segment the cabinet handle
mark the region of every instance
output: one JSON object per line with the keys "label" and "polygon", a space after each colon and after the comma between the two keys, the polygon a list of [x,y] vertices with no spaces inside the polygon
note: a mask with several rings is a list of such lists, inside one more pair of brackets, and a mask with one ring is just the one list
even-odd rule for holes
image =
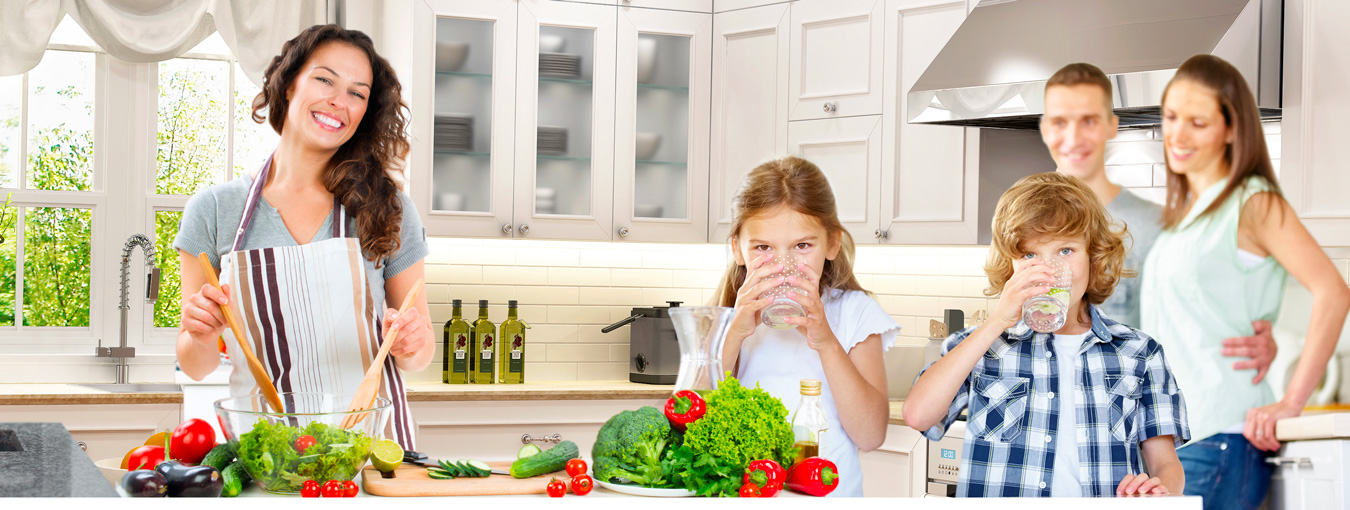
{"label": "cabinet handle", "polygon": [[521,235],[525,235],[529,233],[530,228],[529,228],[528,224],[523,224],[519,227],[518,231]]}
{"label": "cabinet handle", "polygon": [[513,229],[512,225],[508,223],[503,226],[502,230],[503,234],[510,235]]}
{"label": "cabinet handle", "polygon": [[87,444],[83,441],[77,441],[77,445],[79,446],[82,451],[87,451]]}
{"label": "cabinet handle", "polygon": [[562,437],[560,433],[555,433],[551,435],[544,435],[537,437],[532,436],[529,434],[524,434],[521,439],[523,444],[528,444],[532,442],[546,442],[559,443],[562,441]]}
{"label": "cabinet handle", "polygon": [[1265,460],[1268,463],[1279,467],[1287,464],[1299,467],[1313,468],[1312,459],[1307,457],[1272,457]]}
{"label": "cabinet handle", "polygon": [[823,111],[827,113],[832,113],[836,112],[837,108],[837,103],[833,102],[826,102],[823,106]]}
{"label": "cabinet handle", "polygon": [[877,239],[881,240],[883,239],[887,239],[889,234],[888,230],[878,229],[874,233]]}
{"label": "cabinet handle", "polygon": [[629,228],[627,227],[621,227],[618,231],[618,235],[622,238],[626,238],[629,234]]}

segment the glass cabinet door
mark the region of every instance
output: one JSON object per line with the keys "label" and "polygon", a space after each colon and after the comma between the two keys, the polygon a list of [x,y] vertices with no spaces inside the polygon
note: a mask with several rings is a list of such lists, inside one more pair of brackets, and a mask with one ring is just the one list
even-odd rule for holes
{"label": "glass cabinet door", "polygon": [[621,7],[618,58],[618,87],[616,126],[615,221],[616,239],[703,242],[707,236],[709,98],[712,15]]}
{"label": "glass cabinet door", "polygon": [[517,7],[512,0],[482,2],[429,2],[434,14],[434,39],[427,64],[435,71],[431,99],[434,116],[420,125],[429,128],[431,151],[430,185],[414,182],[412,193],[429,195],[429,200],[418,206],[428,207],[428,232],[439,234],[487,236],[512,234],[505,227],[511,223],[514,164],[513,141],[516,16]]}
{"label": "glass cabinet door", "polygon": [[516,236],[579,239],[609,239],[612,214],[613,139],[615,31],[616,7],[536,0],[520,2],[520,42],[518,62],[517,172],[515,210]]}

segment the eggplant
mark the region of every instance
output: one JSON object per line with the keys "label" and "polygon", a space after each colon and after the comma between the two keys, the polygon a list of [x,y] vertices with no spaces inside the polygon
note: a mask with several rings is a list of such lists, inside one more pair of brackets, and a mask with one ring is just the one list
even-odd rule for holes
{"label": "eggplant", "polygon": [[166,494],[170,497],[219,497],[224,487],[224,482],[219,471],[210,466],[188,466],[176,461],[166,461],[156,466],[156,472],[163,476],[167,483],[167,489]]}
{"label": "eggplant", "polygon": [[121,480],[121,486],[130,497],[165,497],[167,490],[167,481],[160,473],[147,469],[128,471]]}

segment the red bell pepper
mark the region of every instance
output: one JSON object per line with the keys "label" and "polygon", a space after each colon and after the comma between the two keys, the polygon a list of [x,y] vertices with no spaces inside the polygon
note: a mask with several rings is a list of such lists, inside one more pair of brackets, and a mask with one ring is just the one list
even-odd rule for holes
{"label": "red bell pepper", "polygon": [[760,488],[759,497],[775,497],[782,489],[787,477],[785,470],[775,461],[770,459],[752,461],[746,468],[743,479],[744,484],[755,484]]}
{"label": "red bell pepper", "polygon": [[791,490],[814,496],[825,496],[834,490],[838,484],[838,475],[836,465],[830,461],[819,457],[810,457],[800,462],[794,466],[788,476],[786,487]]}
{"label": "red bell pepper", "polygon": [[666,403],[664,407],[664,413],[673,427],[684,432],[687,425],[701,418],[706,412],[706,402],[699,394],[691,390],[682,390],[674,394]]}

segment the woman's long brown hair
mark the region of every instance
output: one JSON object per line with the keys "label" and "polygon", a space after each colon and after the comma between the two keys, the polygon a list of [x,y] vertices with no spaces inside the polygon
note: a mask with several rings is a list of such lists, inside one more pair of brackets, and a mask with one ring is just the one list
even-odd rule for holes
{"label": "woman's long brown hair", "polygon": [[256,122],[268,121],[277,133],[282,133],[289,104],[286,93],[310,55],[323,44],[333,42],[344,43],[365,51],[374,76],[366,113],[353,135],[331,158],[322,178],[326,189],[335,195],[355,221],[363,254],[378,267],[400,248],[400,227],[403,213],[397,184],[387,171],[401,168],[411,147],[404,134],[408,121],[407,106],[401,99],[401,86],[391,65],[376,53],[372,40],[364,33],[331,24],[312,26],[284,44],[280,55],[274,57],[265,72],[263,89],[252,101],[252,118]]}
{"label": "woman's long brown hair", "polygon": [[[732,250],[736,249],[735,240],[740,233],[746,220],[779,207],[785,207],[816,220],[833,240],[837,236],[841,245],[835,260],[826,260],[820,278],[819,293],[824,297],[826,289],[854,290],[865,291],[856,279],[852,270],[855,248],[854,240],[838,219],[835,198],[826,176],[816,165],[802,158],[790,156],[764,163],[752,170],[734,201],[734,213],[728,241]],[[737,294],[748,273],[747,266],[738,264],[733,257],[719,285],[715,300],[718,306],[735,307]]]}
{"label": "woman's long brown hair", "polygon": [[[1265,179],[1276,193],[1282,195],[1271,162],[1254,97],[1245,79],[1237,69],[1221,58],[1206,54],[1192,56],[1183,63],[1163,92],[1163,103],[1165,108],[1168,91],[1173,84],[1183,81],[1189,81],[1204,86],[1214,93],[1226,125],[1234,131],[1233,142],[1228,145],[1224,157],[1230,168],[1228,182],[1219,195],[1197,218],[1213,213],[1238,189],[1244,186],[1249,178],[1256,176]],[[1163,211],[1163,224],[1166,229],[1176,228],[1187,215],[1195,197],[1185,176],[1172,171],[1168,162],[1166,200]]]}

